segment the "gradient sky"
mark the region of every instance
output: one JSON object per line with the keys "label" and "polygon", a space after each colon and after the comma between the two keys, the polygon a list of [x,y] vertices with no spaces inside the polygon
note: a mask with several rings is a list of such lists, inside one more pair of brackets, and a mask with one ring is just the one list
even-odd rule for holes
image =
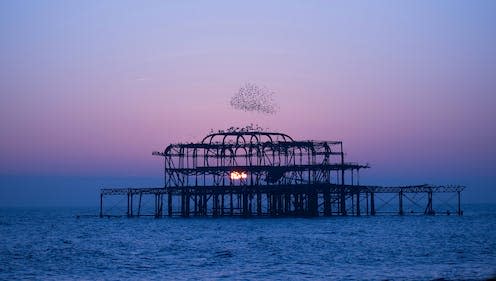
{"label": "gradient sky", "polygon": [[[496,1],[115,1],[0,1],[0,205],[46,205],[77,201],[74,194],[86,194],[87,202],[97,198],[97,187],[117,183],[144,184],[161,184],[162,161],[150,155],[152,151],[164,149],[170,142],[197,141],[211,130],[252,123],[287,133],[297,139],[342,140],[349,160],[370,163],[371,169],[362,174],[361,183],[380,184],[463,184],[469,186],[465,196],[468,202],[496,202],[496,92]],[[229,107],[229,100],[246,81],[272,89],[280,108],[279,114],[270,116],[236,111]]]}

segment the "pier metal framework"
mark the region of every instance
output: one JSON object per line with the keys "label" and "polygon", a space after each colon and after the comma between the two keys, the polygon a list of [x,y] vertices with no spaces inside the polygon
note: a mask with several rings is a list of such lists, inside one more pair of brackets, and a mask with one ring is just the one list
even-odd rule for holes
{"label": "pier metal framework", "polygon": [[[455,208],[451,209],[452,204],[438,213],[455,214],[462,215],[460,203],[463,186],[440,186],[424,185],[388,187],[360,185],[360,170],[369,168],[368,164],[346,162],[342,141],[298,141],[283,133],[245,130],[211,133],[200,142],[192,143],[171,144],[162,152],[152,152],[156,156],[164,157],[164,186],[149,188],[105,188],[100,191],[100,217],[115,215],[104,209],[104,198],[114,195],[127,197],[125,216],[153,216],[158,218],[165,216],[241,216],[245,217],[260,216],[294,216],[375,215],[381,213],[396,213],[400,215],[418,213],[432,215],[436,213],[433,202],[434,194],[454,194],[457,199]],[[143,200],[152,198],[153,204],[152,211],[144,212],[142,208]],[[420,200],[418,194],[426,196]]]}

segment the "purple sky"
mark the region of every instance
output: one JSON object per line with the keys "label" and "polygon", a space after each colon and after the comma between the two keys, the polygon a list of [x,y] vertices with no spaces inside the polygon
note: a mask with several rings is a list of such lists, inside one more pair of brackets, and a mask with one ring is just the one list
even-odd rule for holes
{"label": "purple sky", "polygon": [[[287,133],[297,139],[343,140],[350,161],[369,162],[373,168],[363,174],[362,183],[384,184],[449,183],[469,185],[468,201],[496,202],[495,180],[496,156],[496,1],[486,1],[230,1],[0,1],[0,159],[0,195],[15,197],[16,190],[30,184],[4,178],[43,176],[48,186],[62,177],[98,177],[98,185],[106,185],[105,177],[122,178],[131,176],[157,178],[160,185],[162,163],[150,153],[164,148],[171,142],[199,140],[212,129],[220,129],[252,123]],[[272,89],[280,108],[278,115],[265,115],[235,111],[229,105],[230,99],[246,81]]]}

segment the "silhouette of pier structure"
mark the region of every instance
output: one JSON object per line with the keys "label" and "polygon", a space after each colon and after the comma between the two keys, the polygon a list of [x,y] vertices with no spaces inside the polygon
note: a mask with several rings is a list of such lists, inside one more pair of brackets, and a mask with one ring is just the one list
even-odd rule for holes
{"label": "silhouette of pier structure", "polygon": [[[462,215],[461,204],[461,196],[464,186],[452,185],[440,186],[427,184],[407,186],[376,186],[360,184],[360,170],[369,168],[368,164],[346,162],[342,141],[298,141],[283,133],[241,129],[209,134],[199,143],[170,144],[163,152],[153,152],[154,156],[164,157],[164,186],[147,188],[102,188],[100,194],[100,217],[121,215],[130,217],[151,216],[158,218],[179,216],[184,217],[199,216],[286,217],[290,216],[307,217],[345,215],[374,215],[392,213],[400,215],[413,214],[453,214]],[[106,199],[120,197],[124,202],[120,204],[125,209],[120,213],[115,213],[112,209],[107,207]],[[153,205],[145,210],[144,205],[145,200],[152,201]]]}

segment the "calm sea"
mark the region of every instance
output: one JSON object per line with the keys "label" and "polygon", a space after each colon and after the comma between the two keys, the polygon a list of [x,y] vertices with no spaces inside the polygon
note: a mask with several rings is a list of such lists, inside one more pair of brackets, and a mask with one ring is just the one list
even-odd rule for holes
{"label": "calm sea", "polygon": [[118,218],[76,217],[88,213],[97,214],[97,210],[60,208],[46,209],[0,209],[0,279],[85,280],[184,280],[215,280],[219,279],[236,280],[268,279],[275,280],[421,280],[444,279],[448,280],[469,279],[482,280],[496,276],[496,205],[466,205],[464,216],[401,216],[260,219],[222,218],[157,219],[149,218],[130,219]]}

